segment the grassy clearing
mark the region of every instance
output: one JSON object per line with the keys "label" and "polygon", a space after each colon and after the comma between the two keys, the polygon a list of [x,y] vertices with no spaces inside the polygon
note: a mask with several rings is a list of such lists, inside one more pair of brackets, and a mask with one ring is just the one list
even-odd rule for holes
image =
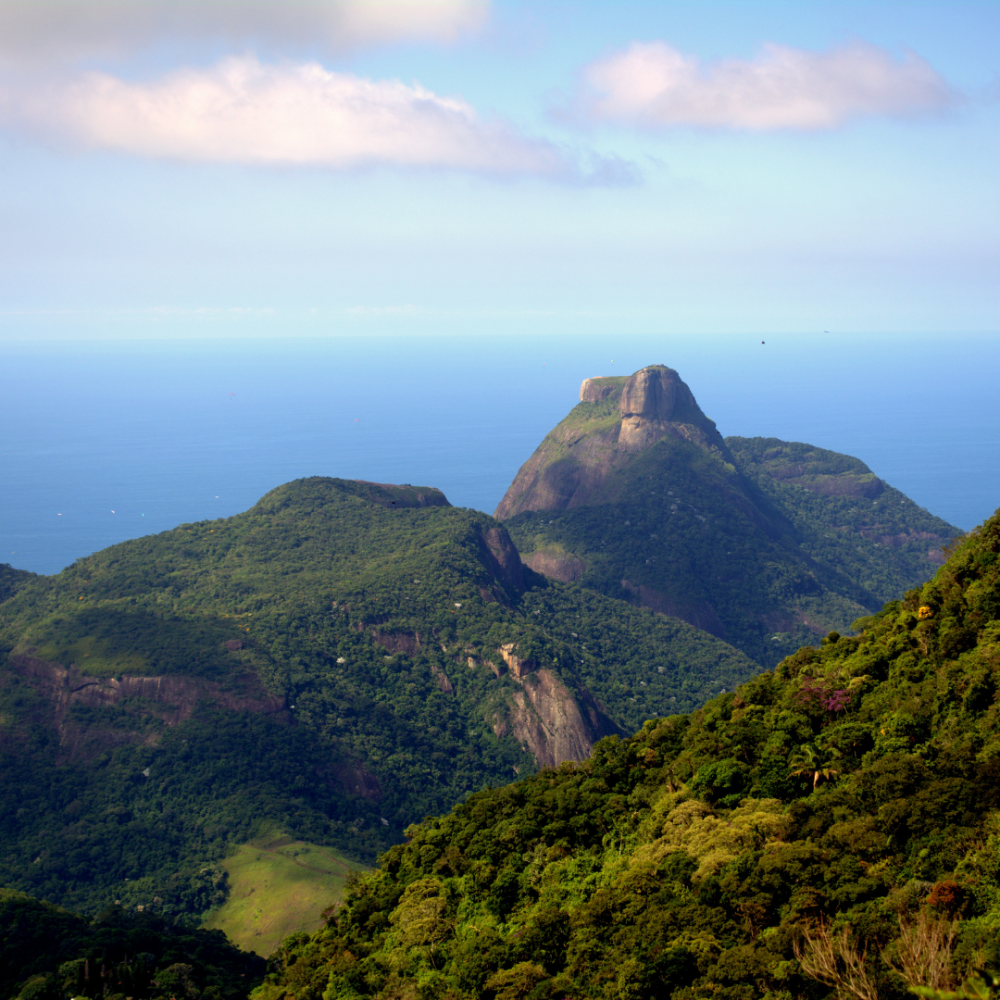
{"label": "grassy clearing", "polygon": [[361,866],[349,861],[330,848],[317,846],[285,837],[267,837],[240,846],[222,863],[229,875],[231,893],[225,904],[209,913],[202,925],[208,929],[222,929],[230,939],[242,948],[266,957],[272,953],[286,936],[297,931],[314,931],[321,925],[323,911],[342,899],[345,881],[350,872],[366,870]]}

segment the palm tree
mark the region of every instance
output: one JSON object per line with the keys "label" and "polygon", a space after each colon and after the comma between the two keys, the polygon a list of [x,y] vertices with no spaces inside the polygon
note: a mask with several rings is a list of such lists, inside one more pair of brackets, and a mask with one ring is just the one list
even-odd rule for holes
{"label": "palm tree", "polygon": [[838,776],[840,772],[838,768],[832,766],[832,762],[843,755],[833,747],[824,748],[813,744],[806,744],[799,749],[796,754],[789,762],[792,768],[790,772],[792,776],[812,777],[813,791],[817,787],[821,779],[829,781]]}

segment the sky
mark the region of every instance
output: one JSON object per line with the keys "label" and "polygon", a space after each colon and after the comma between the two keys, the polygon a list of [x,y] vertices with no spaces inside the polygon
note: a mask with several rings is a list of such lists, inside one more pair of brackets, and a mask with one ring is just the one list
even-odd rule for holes
{"label": "sky", "polygon": [[522,0],[0,0],[0,338],[154,338],[442,334],[573,334],[993,332],[1000,330],[1000,48],[1000,3],[899,0],[797,0],[793,2]]}

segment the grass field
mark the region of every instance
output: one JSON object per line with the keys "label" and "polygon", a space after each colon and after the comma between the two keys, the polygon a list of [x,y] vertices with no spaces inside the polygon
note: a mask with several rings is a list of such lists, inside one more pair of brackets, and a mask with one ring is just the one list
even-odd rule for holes
{"label": "grass field", "polygon": [[268,957],[286,936],[299,930],[312,931],[322,925],[322,912],[341,899],[346,878],[353,871],[364,871],[363,867],[345,859],[330,848],[313,845],[286,837],[267,837],[240,846],[223,863],[229,875],[230,893],[226,903],[208,914],[203,924],[206,928],[223,930],[230,939],[242,948]]}

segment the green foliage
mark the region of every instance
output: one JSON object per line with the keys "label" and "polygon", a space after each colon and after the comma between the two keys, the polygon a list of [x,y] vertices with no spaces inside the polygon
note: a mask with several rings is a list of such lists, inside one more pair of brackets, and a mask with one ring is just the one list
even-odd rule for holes
{"label": "green foliage", "polygon": [[[250,713],[225,712],[205,708],[180,727],[148,726],[149,739],[132,744],[134,716],[123,712],[124,743],[91,759],[62,761],[54,734],[39,726],[33,743],[0,747],[0,838],[0,882],[42,898],[61,901],[79,911],[97,913],[116,901],[173,919],[189,920],[223,901],[228,889],[219,863],[232,843],[246,842],[267,822],[286,822],[307,839],[373,853],[385,844],[378,803],[344,793],[337,781],[328,752],[309,732]],[[29,706],[41,713],[40,696],[21,681],[0,692],[0,710]],[[106,717],[110,709],[87,712]]]}
{"label": "green foliage", "polygon": [[[386,852],[377,871],[355,883],[345,904],[316,935],[286,944],[255,1000],[449,995],[457,1000],[503,995],[541,997],[814,998],[852,995],[875,998],[992,996],[1000,921],[1000,699],[1000,513],[956,548],[932,580],[858,624],[862,633],[807,648],[687,716],[650,720],[633,738],[601,740],[589,761],[539,773],[509,787],[476,793],[445,816],[409,828],[408,843]],[[970,637],[956,650],[950,639],[958,629]]]}
{"label": "green foliage", "polygon": [[0,602],[5,601],[32,580],[37,578],[37,574],[24,570],[15,569],[10,564],[0,563]]}
{"label": "green foliage", "polygon": [[[412,819],[446,810],[470,793],[534,771],[538,767],[509,720],[522,684],[501,669],[500,645],[515,644],[519,655],[552,673],[588,707],[586,688],[624,733],[653,715],[692,709],[723,686],[732,687],[756,669],[751,660],[691,627],[578,588],[551,585],[528,571],[536,586],[527,592],[498,524],[484,514],[445,506],[438,491],[309,478],[273,490],[248,512],[229,519],[189,525],[103,550],[53,577],[34,579],[0,607],[0,653],[14,655],[0,675],[0,766],[9,778],[0,787],[0,883],[92,914],[119,899],[175,918],[194,919],[228,891],[217,866],[231,844],[245,843],[266,825],[367,862],[398,840]],[[114,695],[122,678],[162,677],[176,684],[168,698]],[[36,660],[76,666],[70,699],[57,676],[31,673]],[[261,715],[258,703],[268,695],[281,710]]]}
{"label": "green foliage", "polygon": [[14,1000],[63,1000],[67,997],[129,996],[139,1000],[177,998],[229,1000],[245,997],[249,988],[264,975],[264,962],[233,947],[220,932],[183,930],[172,926],[157,916],[111,908],[92,921],[10,889],[0,889],[0,998]]}
{"label": "green foliage", "polygon": [[[609,473],[595,498],[561,509],[522,512],[504,522],[521,552],[573,557],[582,567],[579,585],[679,617],[725,639],[764,666],[772,666],[799,646],[835,629],[845,633],[852,621],[926,578],[935,567],[928,554],[961,532],[885,486],[859,460],[820,449],[768,439],[727,438],[730,454],[668,436],[635,455],[627,464]],[[582,436],[606,433],[620,417],[611,396],[599,403],[581,403],[544,441],[545,465],[554,469]]]}
{"label": "green foliage", "polygon": [[816,562],[833,568],[871,595],[878,607],[924,580],[934,569],[928,556],[962,532],[919,507],[904,494],[878,479],[861,460],[824,449],[770,438],[726,438],[742,473],[788,516],[801,536],[800,547]]}

